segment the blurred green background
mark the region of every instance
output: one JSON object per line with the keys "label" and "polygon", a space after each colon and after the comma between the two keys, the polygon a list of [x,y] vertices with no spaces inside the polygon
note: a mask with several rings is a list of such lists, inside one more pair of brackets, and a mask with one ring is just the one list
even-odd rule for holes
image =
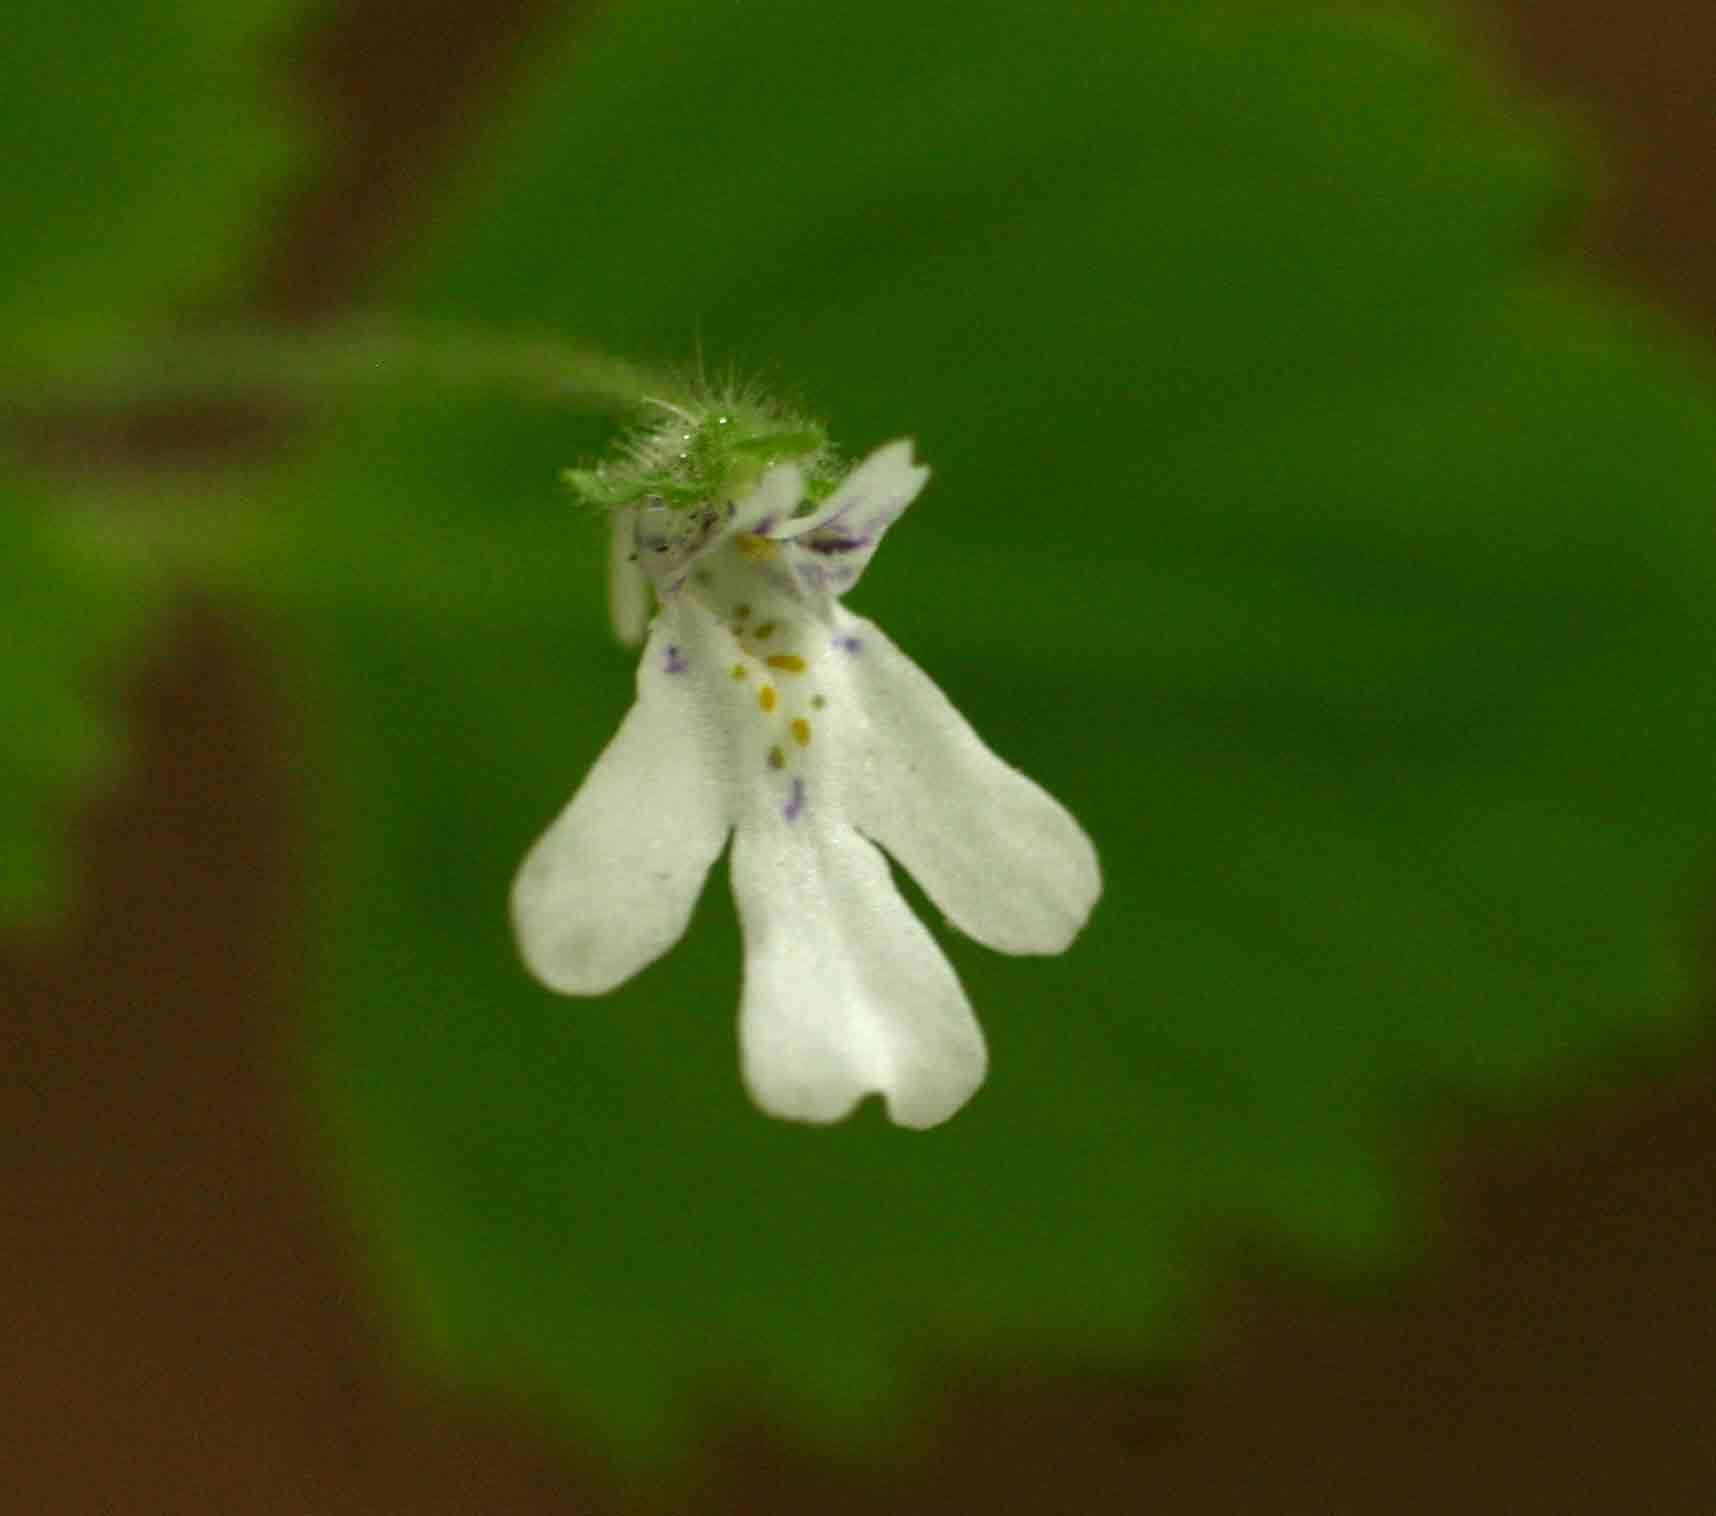
{"label": "blurred green background", "polygon": [[[1409,1293],[1438,1244],[1427,1161],[1450,1122],[1540,1113],[1582,1092],[1670,1081],[1695,1051],[1709,1001],[1697,954],[1710,903],[1716,684],[1709,358],[1660,311],[1590,271],[1592,151],[1443,17],[1238,4],[799,8],[628,0],[595,11],[428,8],[415,19],[129,11],[131,34],[42,21],[9,130],[20,162],[8,388],[100,370],[100,354],[249,310],[315,330],[347,303],[396,319],[574,338],[647,363],[702,356],[799,400],[854,452],[907,432],[936,474],[854,599],[920,661],[996,748],[1071,806],[1102,850],[1108,891],[1088,934],[1061,960],[1003,960],[940,932],[986,1027],[994,1072],[972,1107],[930,1135],[891,1130],[874,1108],[827,1132],[770,1123],[747,1105],[735,1074],[736,936],[720,868],[686,943],[613,997],[569,1003],[540,992],[515,963],[503,899],[521,852],[571,791],[630,703],[631,660],[606,640],[599,531],[555,490],[556,471],[602,448],[611,422],[493,388],[383,383],[264,411],[32,413],[11,431],[5,703],[4,897],[37,922],[53,903],[29,886],[69,868],[72,804],[117,763],[125,729],[110,692],[176,602],[236,610],[275,711],[264,753],[285,819],[256,952],[292,1028],[260,1076],[297,1115],[303,1146],[414,1369],[515,1406],[648,1481],[678,1467],[734,1409],[839,1462],[922,1453],[955,1386],[1028,1372],[1196,1373],[1239,1256]],[[40,1074],[20,1084],[19,1188],[57,1214],[52,1103]],[[340,188],[357,150],[402,159],[415,140],[419,179],[392,178],[393,227]],[[171,1204],[157,1184],[134,1200],[169,1249]],[[208,1080],[180,1087],[192,1108],[218,1109]],[[192,956],[225,952],[213,917]]]}

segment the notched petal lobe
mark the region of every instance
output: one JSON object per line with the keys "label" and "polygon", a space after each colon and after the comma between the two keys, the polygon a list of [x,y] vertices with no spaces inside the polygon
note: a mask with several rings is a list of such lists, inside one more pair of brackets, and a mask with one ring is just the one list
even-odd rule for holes
{"label": "notched petal lobe", "polygon": [[985,1077],[987,1058],[983,1037],[956,976],[934,940],[897,891],[879,851],[839,821],[815,829],[784,822],[741,826],[734,840],[730,867],[746,945],[740,1036],[744,1079],[758,1105],[776,1116],[821,1124],[840,1120],[866,1093],[882,1093],[894,1122],[923,1129],[949,1119],[970,1097]]}

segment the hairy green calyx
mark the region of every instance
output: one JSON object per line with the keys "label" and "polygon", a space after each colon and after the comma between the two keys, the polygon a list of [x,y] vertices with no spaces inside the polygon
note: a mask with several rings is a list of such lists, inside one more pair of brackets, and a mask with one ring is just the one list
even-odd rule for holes
{"label": "hairy green calyx", "polygon": [[797,463],[807,482],[802,510],[809,510],[833,491],[843,471],[821,425],[747,394],[728,394],[684,401],[648,401],[662,419],[633,432],[621,441],[614,457],[587,468],[566,469],[561,478],[583,503],[610,511],[642,502],[685,511],[704,504],[736,500],[749,492],[768,469],[780,463]]}

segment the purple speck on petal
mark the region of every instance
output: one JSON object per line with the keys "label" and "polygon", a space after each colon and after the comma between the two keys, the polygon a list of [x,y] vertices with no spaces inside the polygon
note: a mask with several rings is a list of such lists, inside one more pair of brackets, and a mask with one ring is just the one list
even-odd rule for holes
{"label": "purple speck on petal", "polygon": [[802,778],[795,776],[792,781],[790,795],[782,813],[785,820],[792,822],[797,820],[803,809],[805,797],[805,787]]}
{"label": "purple speck on petal", "polygon": [[764,537],[769,536],[777,523],[774,514],[768,514],[749,529],[753,535]]}
{"label": "purple speck on petal", "polygon": [[867,502],[862,495],[855,495],[838,510],[824,518],[819,525],[818,530],[824,532],[855,511],[862,512]]}
{"label": "purple speck on petal", "polygon": [[856,655],[862,646],[859,638],[849,635],[844,635],[835,638],[834,645],[849,654]]}
{"label": "purple speck on petal", "polygon": [[825,555],[844,553],[871,546],[872,538],[868,536],[849,537],[824,531],[806,536],[803,540],[803,545],[810,550]]}
{"label": "purple speck on petal", "polygon": [[666,651],[664,666],[664,671],[669,674],[680,674],[686,672],[689,666],[681,654],[678,645],[670,645]]}

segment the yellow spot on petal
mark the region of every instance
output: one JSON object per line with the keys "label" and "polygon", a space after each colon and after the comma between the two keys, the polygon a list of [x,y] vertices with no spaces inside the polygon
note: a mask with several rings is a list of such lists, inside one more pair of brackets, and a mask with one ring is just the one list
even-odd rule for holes
{"label": "yellow spot on petal", "polygon": [[807,746],[811,739],[811,730],[810,723],[805,718],[796,718],[790,724],[790,729],[793,737],[800,747]]}
{"label": "yellow spot on petal", "polygon": [[758,563],[768,562],[775,558],[779,552],[778,544],[769,539],[750,533],[741,533],[735,539],[737,545],[742,554],[750,561]]}
{"label": "yellow spot on petal", "polygon": [[786,761],[785,753],[781,747],[777,745],[770,748],[767,757],[768,766],[775,771],[784,768]]}
{"label": "yellow spot on petal", "polygon": [[777,701],[777,693],[773,685],[765,685],[759,690],[758,702],[761,709],[765,711],[771,711],[775,708]]}
{"label": "yellow spot on petal", "polygon": [[794,674],[804,673],[806,666],[804,659],[798,655],[788,654],[779,654],[770,656],[765,660],[770,667]]}
{"label": "yellow spot on petal", "polygon": [[735,663],[732,668],[731,673],[732,678],[736,680],[744,680],[747,676],[747,671],[744,665]]}

